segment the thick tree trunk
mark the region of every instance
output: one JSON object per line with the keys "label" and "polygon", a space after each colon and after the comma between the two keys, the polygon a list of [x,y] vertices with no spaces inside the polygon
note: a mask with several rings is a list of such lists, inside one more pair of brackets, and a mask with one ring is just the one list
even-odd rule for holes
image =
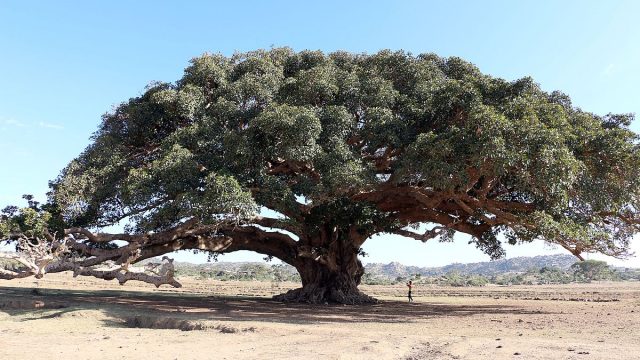
{"label": "thick tree trunk", "polygon": [[347,268],[340,268],[340,271],[332,271],[326,266],[311,260],[303,262],[306,264],[298,268],[302,281],[302,287],[274,297],[275,300],[287,302],[299,302],[317,304],[337,303],[344,304],[360,304],[377,303],[376,299],[365,294],[358,290],[360,279],[364,272],[363,267],[359,260],[355,259]]}
{"label": "thick tree trunk", "polygon": [[302,279],[302,287],[274,297],[275,300],[287,302],[299,302],[317,304],[337,303],[344,304],[364,304],[377,303],[376,299],[361,292],[357,288],[364,273],[364,267],[357,257],[357,251],[363,240],[346,236],[342,236],[338,233],[334,233],[334,235],[324,240],[334,240],[325,243],[325,247],[315,247],[314,250],[299,258],[295,265]]}

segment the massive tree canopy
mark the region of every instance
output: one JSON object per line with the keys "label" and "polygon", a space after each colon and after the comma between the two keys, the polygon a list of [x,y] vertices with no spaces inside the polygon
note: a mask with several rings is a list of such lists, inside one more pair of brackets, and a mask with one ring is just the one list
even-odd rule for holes
{"label": "massive tree canopy", "polygon": [[[90,145],[52,181],[48,202],[42,206],[30,200],[28,208],[7,208],[0,223],[0,237],[18,242],[18,250],[47,260],[24,260],[26,271],[0,271],[0,277],[9,278],[66,270],[85,275],[176,284],[171,276],[135,276],[127,267],[132,263],[185,248],[220,254],[245,249],[275,257],[299,269],[303,287],[277,297],[286,301],[360,303],[374,300],[356,289],[364,270],[357,257],[365,240],[378,233],[393,233],[423,241],[436,238],[448,242],[456,232],[471,234],[471,242],[494,259],[504,255],[501,239],[511,244],[541,240],[561,246],[578,257],[589,251],[620,257],[628,256],[629,241],[640,229],[640,151],[637,135],[628,128],[634,115],[594,115],[573,106],[568,96],[558,92],[546,93],[531,78],[509,81],[482,74],[474,65],[454,57],[384,51],[371,55],[343,52],[293,51],[285,47],[226,56],[207,54],[193,59],[177,83],[156,83],[105,115]],[[99,234],[101,228],[125,221],[125,234]],[[103,271],[94,266],[111,260],[117,268]]]}

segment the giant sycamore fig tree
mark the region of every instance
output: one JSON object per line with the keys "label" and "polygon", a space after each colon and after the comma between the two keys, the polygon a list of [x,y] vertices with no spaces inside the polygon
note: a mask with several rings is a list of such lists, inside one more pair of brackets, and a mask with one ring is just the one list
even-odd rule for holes
{"label": "giant sycamore fig tree", "polygon": [[[123,103],[105,115],[89,146],[51,182],[48,202],[41,205],[28,198],[30,206],[6,208],[0,222],[0,238],[16,244],[17,252],[3,254],[22,263],[20,269],[0,270],[3,279],[70,270],[78,274],[122,281],[137,280],[179,286],[169,266],[163,271],[141,273],[130,270],[131,263],[185,249],[217,254],[248,250],[279,259],[299,270],[303,287],[275,297],[281,301],[363,303],[376,301],[358,290],[364,268],[358,258],[365,240],[378,233],[397,234],[423,242],[436,238],[449,242],[456,233],[470,234],[470,242],[495,259],[505,254],[501,242],[513,244],[542,240],[560,246],[576,256],[593,251],[617,257],[629,256],[629,240],[640,230],[640,151],[637,134],[628,129],[634,115],[594,115],[573,106],[568,96],[558,92],[546,93],[530,77],[510,82],[481,73],[475,66],[460,59],[386,51],[371,55],[343,52],[293,51],[285,47],[226,56],[206,54],[192,60],[177,83],[153,83],[142,94]],[[104,227],[126,223],[122,235],[99,232]]]}

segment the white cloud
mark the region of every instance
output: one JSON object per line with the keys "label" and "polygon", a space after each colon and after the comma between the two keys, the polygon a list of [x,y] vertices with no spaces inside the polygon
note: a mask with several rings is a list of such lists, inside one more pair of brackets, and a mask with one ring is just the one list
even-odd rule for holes
{"label": "white cloud", "polygon": [[60,125],[43,122],[42,121],[38,123],[39,126],[44,128],[57,129],[64,129],[64,127]]}
{"label": "white cloud", "polygon": [[3,119],[1,123],[5,125],[17,127],[27,127],[27,125],[21,122],[14,119]]}
{"label": "white cloud", "polygon": [[39,127],[49,129],[54,129],[59,130],[64,129],[64,126],[57,124],[41,121],[36,124],[30,122],[28,123],[16,120],[12,118],[5,118],[0,116],[0,125],[2,129],[6,129],[8,127],[27,128],[31,128],[36,125]]}

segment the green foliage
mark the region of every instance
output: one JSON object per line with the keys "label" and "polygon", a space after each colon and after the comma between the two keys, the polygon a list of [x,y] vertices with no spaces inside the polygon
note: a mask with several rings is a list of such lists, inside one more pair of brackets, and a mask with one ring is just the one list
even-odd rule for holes
{"label": "green foliage", "polygon": [[[414,55],[386,50],[370,55],[343,52],[293,51],[287,47],[232,55],[206,54],[193,59],[177,83],[154,83],[141,95],[125,102],[106,115],[90,146],[53,181],[50,203],[58,205],[67,225],[106,226],[128,218],[131,231],[161,231],[194,216],[204,222],[248,220],[262,205],[286,215],[301,228],[315,230],[320,224],[356,225],[363,234],[395,230],[411,221],[388,206],[389,198],[375,204],[357,200],[356,195],[388,185],[417,187],[446,198],[435,210],[440,223],[474,235],[472,243],[495,258],[505,255],[497,236],[504,233],[511,244],[541,239],[581,252],[599,252],[620,257],[627,255],[628,243],[638,228],[640,153],[637,135],[627,128],[634,117],[628,114],[599,116],[575,108],[566,94],[545,92],[529,77],[510,82],[482,74],[475,66],[458,58],[442,58],[432,54]],[[500,204],[527,204],[527,209],[478,205],[458,224],[461,212],[450,203],[454,197],[488,198]],[[299,197],[311,204],[309,219],[297,219]],[[491,217],[503,217],[497,226],[486,221]],[[468,188],[473,173],[480,173],[480,178]],[[488,193],[482,194],[483,184],[494,184]],[[442,232],[450,239],[454,229]]]}
{"label": "green foliage", "polygon": [[30,238],[40,237],[44,237],[44,233],[51,228],[52,221],[52,217],[51,213],[41,208],[38,203],[33,201],[31,195],[25,195],[24,198],[28,200],[30,206],[21,208],[13,206],[9,206],[3,209],[0,213],[0,240],[9,239],[15,234],[20,234]]}
{"label": "green foliage", "polygon": [[[456,270],[447,272],[442,275],[424,275],[419,273],[391,278],[387,274],[376,271],[366,271],[361,280],[364,285],[403,285],[411,279],[416,285],[429,285],[463,287],[474,286],[484,286],[491,284],[506,286],[511,285],[540,285],[578,283],[589,282],[593,280],[628,281],[640,281],[640,269],[612,269],[603,262],[588,260],[584,262],[577,262],[573,267],[566,269],[554,266],[535,267],[523,272],[502,271],[489,275],[474,273],[466,273]],[[258,263],[227,263],[205,264],[198,265],[185,263],[176,263],[176,273],[180,276],[187,276],[224,281],[259,281],[282,282],[286,281],[299,282],[299,276],[294,268],[286,264],[276,264],[270,265]],[[5,266],[10,269],[20,268],[19,264],[6,262]]]}
{"label": "green foliage", "polygon": [[615,279],[616,276],[614,272],[608,265],[605,261],[591,260],[586,260],[577,262],[570,267],[574,272],[574,277],[577,281],[590,282],[594,280],[610,280]]}
{"label": "green foliage", "polygon": [[368,284],[402,284],[411,279],[417,284],[426,284],[452,286],[481,286],[488,283],[499,285],[531,285],[564,284],[575,282],[588,282],[592,280],[608,280],[612,281],[633,280],[640,280],[640,269],[626,268],[611,268],[605,262],[594,261],[576,262],[574,257],[570,255],[552,255],[548,256],[523,257],[471,264],[453,264],[436,268],[426,268],[411,266],[405,266],[397,263],[383,264],[368,264],[362,281]]}
{"label": "green foliage", "polygon": [[556,267],[542,267],[537,273],[537,279],[536,279],[539,284],[565,284],[571,282],[571,276],[569,272]]}
{"label": "green foliage", "polygon": [[269,159],[287,159],[292,161],[301,162],[309,161],[316,157],[320,149],[316,143],[321,131],[321,123],[315,112],[308,108],[285,105],[265,108],[249,126],[249,131],[253,132],[252,136],[255,140],[252,145],[260,148],[262,155]]}
{"label": "green foliage", "polygon": [[635,268],[624,268],[616,271],[616,278],[622,281],[640,281],[640,269]]}
{"label": "green foliage", "polygon": [[392,281],[392,280],[385,277],[369,273],[370,272],[365,272],[365,273],[362,277],[361,281],[363,284],[370,285],[390,285],[394,283],[399,283],[403,280],[397,281]]}
{"label": "green foliage", "polygon": [[362,234],[371,233],[376,227],[395,228],[401,227],[400,223],[389,219],[386,212],[381,211],[371,204],[353,202],[346,198],[340,198],[335,201],[324,203],[313,208],[307,218],[307,222],[310,226],[311,230],[315,232],[319,231],[321,226],[335,227],[339,229],[344,229],[354,225]]}
{"label": "green foliage", "polygon": [[446,273],[446,275],[436,281],[440,285],[459,287],[470,286],[484,286],[488,284],[489,280],[485,276],[474,274],[463,274],[456,272]]}
{"label": "green foliage", "polygon": [[574,277],[571,271],[566,270],[556,267],[548,267],[547,266],[537,269],[531,269],[526,272],[516,273],[511,272],[494,275],[490,280],[490,282],[500,285],[510,285],[559,284],[566,284],[574,281]]}
{"label": "green foliage", "polygon": [[205,279],[210,279],[222,281],[254,281],[291,282],[299,282],[300,278],[295,268],[285,264],[274,264],[270,266],[265,264],[257,263],[223,263],[199,265],[184,263],[179,263],[176,267],[176,274],[179,276],[187,276]]}

